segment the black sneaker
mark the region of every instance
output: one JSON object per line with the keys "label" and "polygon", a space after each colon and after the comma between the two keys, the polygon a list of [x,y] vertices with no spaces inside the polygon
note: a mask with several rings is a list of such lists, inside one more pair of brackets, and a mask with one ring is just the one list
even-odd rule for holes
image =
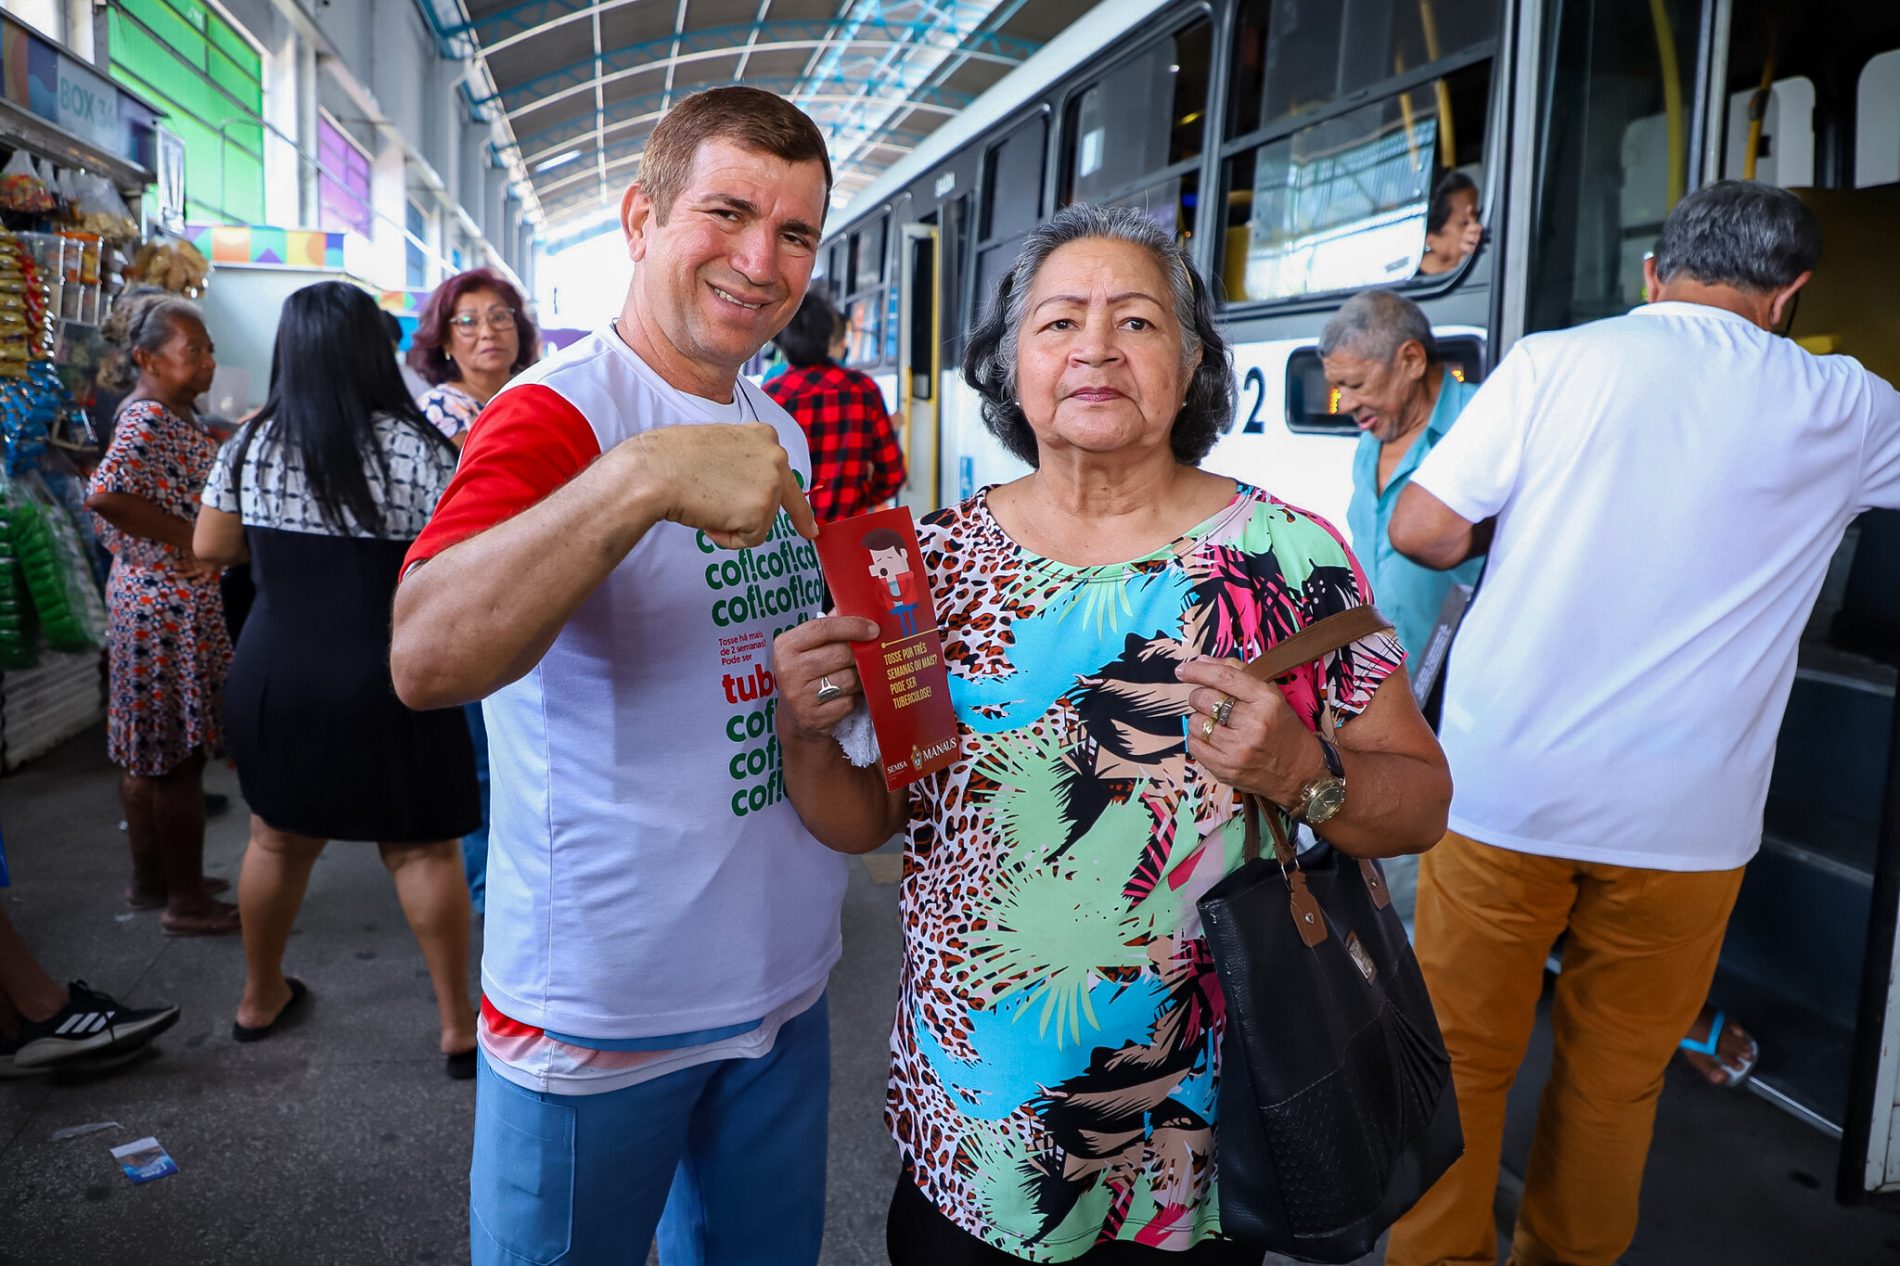
{"label": "black sneaker", "polygon": [[14,1061],[21,1043],[16,1039],[0,1038],[0,1080],[35,1076],[48,1071],[44,1066],[37,1067],[17,1068]]}
{"label": "black sneaker", "polygon": [[14,1063],[20,1042],[0,1037],[0,1080],[21,1079],[54,1074],[61,1076],[83,1076],[116,1069],[142,1057],[156,1034],[149,1032],[142,1038],[134,1039],[96,1053],[75,1055],[57,1061],[21,1068]]}
{"label": "black sneaker", "polygon": [[75,1057],[143,1044],[176,1023],[180,1010],[174,1005],[142,1009],[127,1008],[106,994],[91,989],[83,981],[70,982],[67,1006],[46,1021],[22,1021],[10,1071],[22,1076],[31,1070]]}

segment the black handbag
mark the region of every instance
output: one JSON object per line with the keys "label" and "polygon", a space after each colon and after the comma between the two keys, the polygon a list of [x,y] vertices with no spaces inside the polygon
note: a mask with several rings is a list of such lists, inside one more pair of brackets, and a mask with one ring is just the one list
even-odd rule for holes
{"label": "black handbag", "polygon": [[[1381,1234],[1425,1192],[1464,1151],[1446,1050],[1419,967],[1376,862],[1346,856],[1322,842],[1300,855],[1290,845],[1278,808],[1245,795],[1246,859],[1197,903],[1226,1002],[1215,1148],[1222,1230],[1244,1243],[1306,1261],[1342,1263],[1371,1252]],[[1268,681],[1389,625],[1375,609],[1362,606],[1313,623],[1246,666],[1249,673]],[[1263,812],[1273,834],[1275,857],[1261,857],[1259,819]],[[1330,730],[1332,711],[1329,686],[1321,724]]]}

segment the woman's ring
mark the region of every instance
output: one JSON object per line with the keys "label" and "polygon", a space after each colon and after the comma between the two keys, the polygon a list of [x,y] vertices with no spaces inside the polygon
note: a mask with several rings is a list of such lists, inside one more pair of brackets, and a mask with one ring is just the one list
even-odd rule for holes
{"label": "woman's ring", "polygon": [[817,701],[821,703],[827,702],[838,697],[843,693],[842,689],[831,681],[828,676],[824,676],[819,679],[816,695]]}
{"label": "woman's ring", "polygon": [[1210,739],[1217,723],[1214,717],[1210,716],[1205,721],[1201,729],[1201,737],[1205,740]]}
{"label": "woman's ring", "polygon": [[1218,725],[1227,726],[1236,701],[1232,696],[1223,696],[1220,701],[1216,704],[1212,714],[1213,719]]}

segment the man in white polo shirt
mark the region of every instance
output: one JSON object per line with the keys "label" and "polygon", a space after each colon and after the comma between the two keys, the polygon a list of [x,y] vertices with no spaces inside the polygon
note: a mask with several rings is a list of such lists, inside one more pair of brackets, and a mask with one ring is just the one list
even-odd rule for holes
{"label": "man in white polo shirt", "polygon": [[1688,196],[1671,212],[1647,272],[1651,302],[1624,316],[1520,340],[1414,475],[1389,526],[1394,546],[1427,566],[1449,566],[1472,553],[1476,525],[1496,520],[1485,580],[1452,650],[1440,735],[1456,784],[1448,837],[1421,861],[1416,945],[1453,1060],[1467,1153],[1391,1233],[1389,1266],[1496,1262],[1493,1206],[1507,1094],[1526,1047],[1552,942],[1567,933],[1552,1015],[1556,1057],[1541,1103],[1511,1254],[1516,1266],[1610,1266],[1629,1245],[1663,1071],[1708,992],[1744,866],[1756,852],[1777,733],[1795,670],[1799,635],[1848,522],[1867,508],[1900,506],[1900,393],[1848,357],[1811,355],[1776,333],[1820,258],[1819,226],[1793,194],[1761,184],[1725,181]]}
{"label": "man in white polo shirt", "polygon": [[644,1261],[657,1229],[666,1266],[815,1263],[822,1226],[828,1081],[827,976],[839,955],[843,860],[811,839],[785,798],[773,723],[777,692],[768,652],[775,634],[817,614],[821,592],[801,428],[737,371],[795,313],[808,287],[832,175],[822,134],[791,104],[754,88],[726,87],[686,98],[655,126],[620,211],[634,276],[618,320],[512,380],[474,424],[454,479],[408,560],[396,603],[391,668],[400,697],[419,709],[483,698],[494,782],[470,1211],[474,1263]]}

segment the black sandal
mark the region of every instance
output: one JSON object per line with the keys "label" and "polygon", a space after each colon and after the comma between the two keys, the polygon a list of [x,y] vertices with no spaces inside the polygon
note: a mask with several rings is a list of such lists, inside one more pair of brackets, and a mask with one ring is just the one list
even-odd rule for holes
{"label": "black sandal", "polygon": [[286,977],[291,997],[272,1020],[261,1026],[248,1026],[233,1020],[232,1035],[235,1042],[248,1043],[260,1041],[272,1035],[309,995],[308,989],[300,979],[293,977]]}

